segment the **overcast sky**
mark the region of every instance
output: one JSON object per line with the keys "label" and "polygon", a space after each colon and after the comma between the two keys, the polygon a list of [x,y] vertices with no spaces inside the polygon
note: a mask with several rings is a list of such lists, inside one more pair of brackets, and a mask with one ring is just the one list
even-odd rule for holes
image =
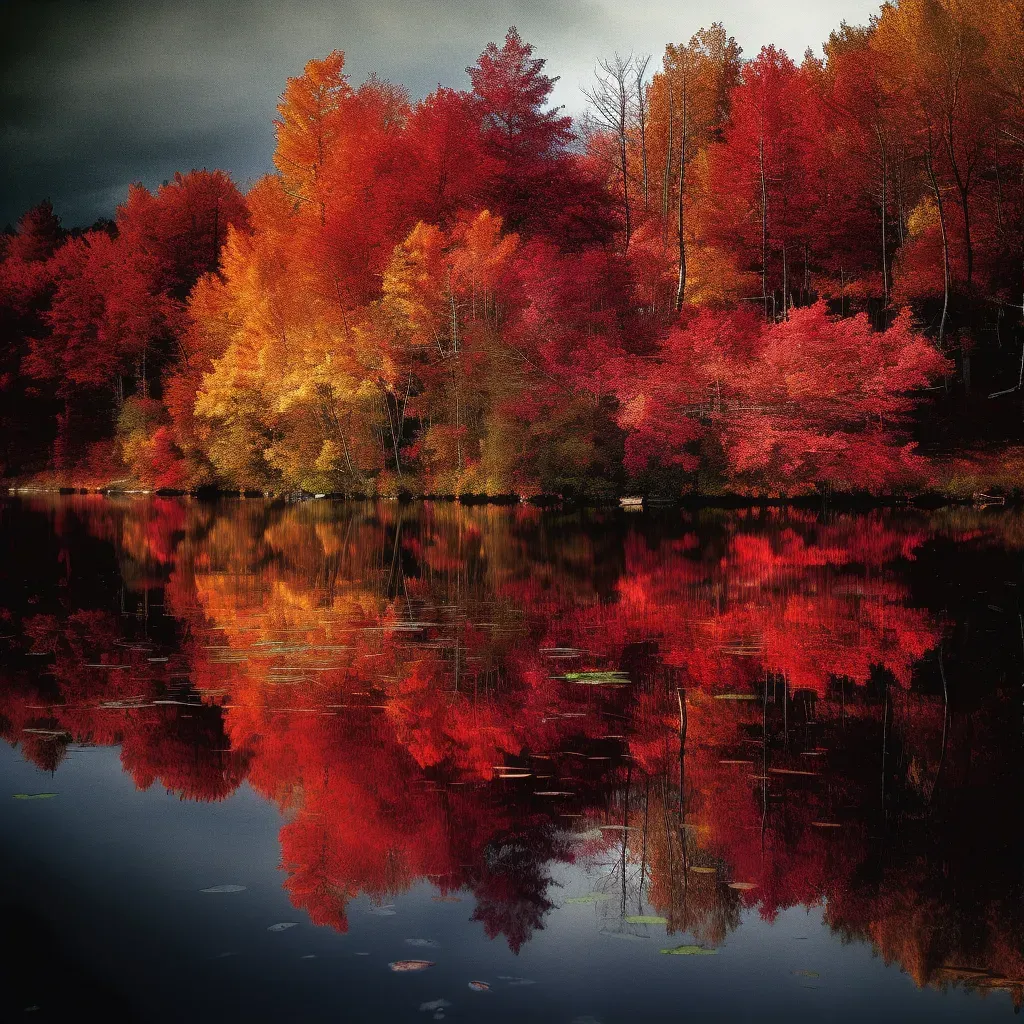
{"label": "overcast sky", "polygon": [[490,40],[500,40],[512,23],[548,62],[548,73],[561,76],[555,99],[574,114],[583,106],[580,91],[598,57],[615,51],[653,54],[656,65],[667,41],[685,41],[700,27],[721,19],[750,58],[766,43],[776,43],[798,60],[808,45],[817,50],[840,20],[864,24],[879,4],[861,0],[504,0],[130,0],[0,0],[1,226],[43,198],[50,198],[67,227],[111,214],[133,180],[153,187],[178,170],[221,167],[243,186],[271,168],[274,109],[287,77],[299,74],[306,59],[343,48],[354,85],[372,72],[405,85],[416,99],[441,84],[465,87],[465,70]]}

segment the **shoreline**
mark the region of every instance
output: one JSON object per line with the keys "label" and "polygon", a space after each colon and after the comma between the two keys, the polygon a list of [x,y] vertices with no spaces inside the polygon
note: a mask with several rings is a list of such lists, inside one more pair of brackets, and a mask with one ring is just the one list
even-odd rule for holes
{"label": "shoreline", "polygon": [[867,510],[887,508],[900,508],[925,510],[946,507],[987,508],[1024,508],[1024,494],[975,494],[971,498],[937,492],[924,492],[912,495],[875,495],[851,492],[786,496],[757,496],[738,494],[703,495],[689,494],[670,497],[655,495],[620,495],[604,500],[574,498],[556,494],[511,495],[405,493],[395,496],[295,491],[274,492],[207,487],[192,490],[164,488],[88,486],[0,483],[0,487],[8,496],[17,497],[36,495],[127,497],[193,498],[205,501],[228,499],[292,503],[312,501],[354,502],[384,501],[405,504],[429,502],[503,506],[527,505],[539,508],[616,508],[625,511],[646,511],[671,508],[713,508],[730,509],[784,507],[819,509]]}

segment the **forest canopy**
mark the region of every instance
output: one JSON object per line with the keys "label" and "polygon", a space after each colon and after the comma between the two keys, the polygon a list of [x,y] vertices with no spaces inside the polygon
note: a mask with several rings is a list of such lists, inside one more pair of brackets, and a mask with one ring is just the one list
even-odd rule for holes
{"label": "forest canopy", "polygon": [[0,249],[0,475],[18,481],[191,490],[206,486],[277,493],[542,495],[599,498],[632,492],[782,494],[837,490],[891,494],[1019,481],[1024,362],[1024,7],[1020,1],[900,0],[861,28],[844,24],[799,63],[770,45],[749,59],[721,23],[666,47],[659,67],[645,57],[614,55],[598,60],[585,115],[575,121],[549,102],[555,80],[516,29],[483,50],[461,88],[443,87],[415,102],[401,86],[372,77],[354,86],[337,49],[288,80],[277,109],[275,170],[243,194],[224,171],[191,170],[151,191],[135,184],[111,221],[68,233],[47,202],[27,212]]}

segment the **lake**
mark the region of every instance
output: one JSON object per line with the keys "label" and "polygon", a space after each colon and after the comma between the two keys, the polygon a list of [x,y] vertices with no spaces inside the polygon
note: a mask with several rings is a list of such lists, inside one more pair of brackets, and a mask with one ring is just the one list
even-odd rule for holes
{"label": "lake", "polygon": [[815,512],[799,509],[600,511],[422,504],[37,496],[0,501],[0,917],[4,934],[0,1019],[150,1021],[533,1021],[537,1022],[1007,1020],[1024,1004],[1024,618],[1024,517],[1006,510]]}

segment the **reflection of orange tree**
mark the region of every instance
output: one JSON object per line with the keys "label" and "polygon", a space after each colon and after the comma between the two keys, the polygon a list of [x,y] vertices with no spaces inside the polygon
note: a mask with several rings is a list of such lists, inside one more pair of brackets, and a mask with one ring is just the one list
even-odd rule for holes
{"label": "reflection of orange tree", "polygon": [[[122,743],[122,760],[141,786],[158,779],[179,793],[205,799],[223,796],[244,776],[288,815],[280,837],[289,894],[317,922],[345,929],[348,901],[362,892],[381,904],[426,878],[445,896],[470,888],[486,930],[519,949],[552,906],[547,864],[583,856],[611,865],[604,921],[654,913],[706,944],[721,943],[748,906],[770,919],[785,907],[823,905],[833,928],[870,939],[922,981],[953,980],[952,969],[1014,979],[1023,975],[1011,955],[1020,915],[979,890],[991,926],[969,949],[951,917],[941,955],[923,923],[933,904],[908,895],[908,878],[924,893],[942,867],[928,859],[929,836],[914,833],[913,856],[880,863],[874,889],[864,887],[865,869],[878,861],[877,837],[900,815],[939,813],[946,795],[969,789],[967,724],[919,687],[915,670],[941,639],[937,622],[909,604],[901,567],[933,532],[925,520],[838,516],[826,522],[798,512],[705,514],[681,535],[678,526],[492,508],[357,506],[239,504],[224,516],[203,505],[166,502],[90,509],[135,585],[162,597],[175,618],[170,662],[152,664],[152,645],[138,621],[101,611],[25,616],[17,624],[26,645],[51,654],[49,692],[24,668],[4,694],[5,734],[37,744],[39,761],[71,737]],[[573,828],[626,825],[583,843],[566,834],[560,810],[582,815]],[[961,538],[980,533],[983,524],[942,520],[938,531]],[[152,705],[180,684],[187,669],[188,705]],[[120,670],[89,668],[117,648]],[[1010,739],[992,728],[991,751],[1005,750]],[[557,800],[533,795],[548,790],[574,793]]]}

